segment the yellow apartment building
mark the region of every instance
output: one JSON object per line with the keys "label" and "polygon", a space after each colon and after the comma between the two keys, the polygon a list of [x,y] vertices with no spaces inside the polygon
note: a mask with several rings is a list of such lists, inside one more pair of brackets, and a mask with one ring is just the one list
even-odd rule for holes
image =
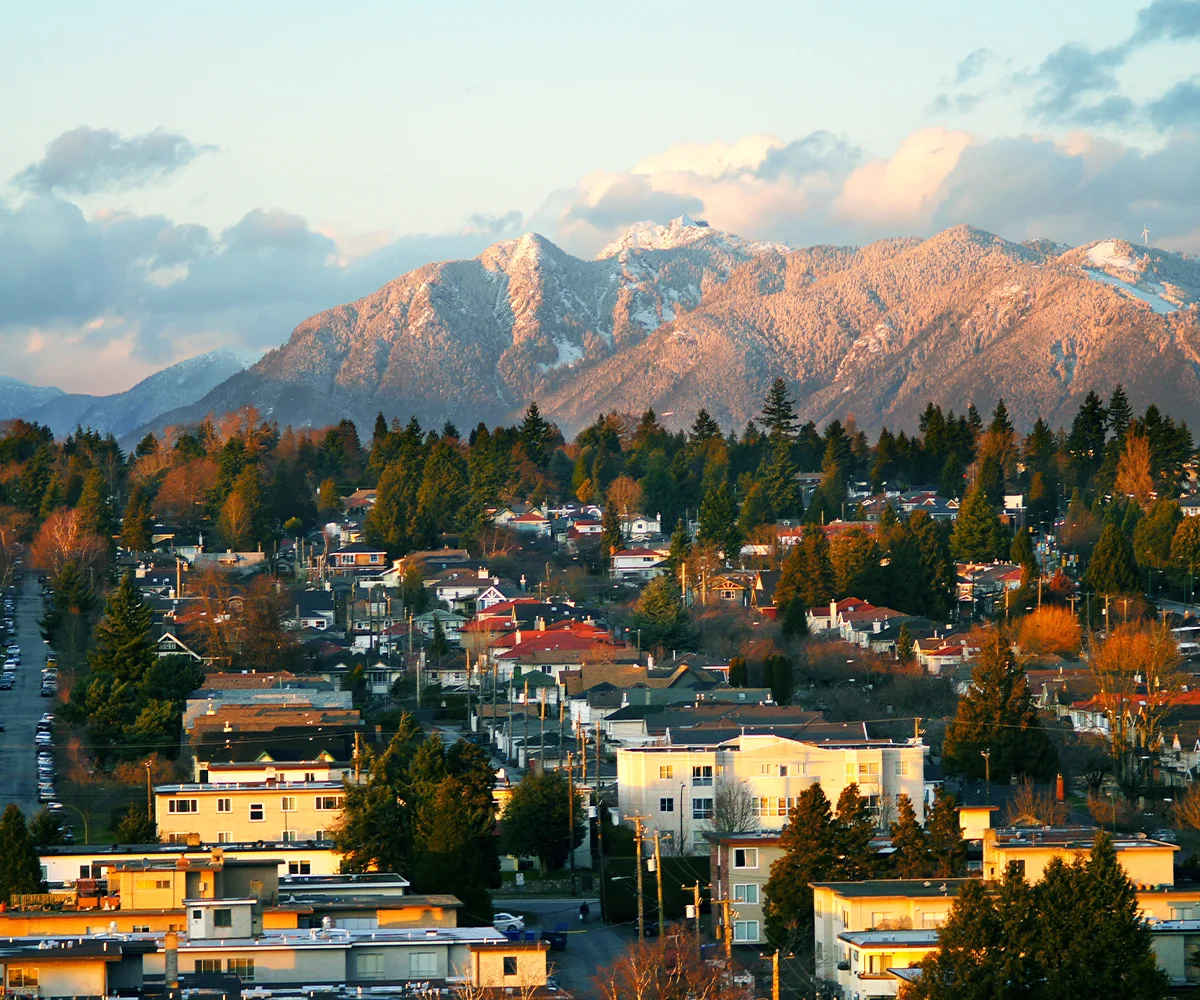
{"label": "yellow apartment building", "polygon": [[156,786],[155,791],[155,809],[159,837],[172,842],[194,842],[204,845],[235,843],[276,842],[293,843],[325,841],[340,818],[344,804],[344,788],[341,781],[282,782],[263,781],[232,783],[193,783]]}
{"label": "yellow apartment building", "polygon": [[[1044,828],[987,829],[983,837],[983,874],[986,879],[1001,878],[1008,863],[1014,863],[1029,882],[1040,881],[1049,863],[1056,857],[1070,863],[1076,858],[1086,856],[1091,849],[1097,830],[1087,827],[1048,827]],[[1140,835],[1114,838],[1113,845],[1118,859],[1131,882],[1138,887],[1169,886],[1174,884],[1174,853],[1179,850],[1177,846]]]}

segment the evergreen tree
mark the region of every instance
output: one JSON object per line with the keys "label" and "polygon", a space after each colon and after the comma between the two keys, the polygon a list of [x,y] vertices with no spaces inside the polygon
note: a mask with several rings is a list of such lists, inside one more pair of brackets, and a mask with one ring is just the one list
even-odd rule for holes
{"label": "evergreen tree", "polygon": [[813,921],[813,893],[808,883],[829,877],[837,861],[834,833],[834,822],[829,803],[820,784],[814,783],[801,792],[780,835],[779,846],[783,853],[771,865],[763,906],[766,936],[777,947],[791,946],[800,941],[811,940]]}
{"label": "evergreen tree", "polygon": [[[582,843],[585,832],[584,814],[578,794],[568,783],[565,773],[560,771],[530,771],[513,790],[500,824],[501,851],[516,856],[537,856],[544,872],[561,869],[568,859],[569,849]],[[569,796],[574,796],[574,828],[569,823],[570,803]]]}
{"label": "evergreen tree", "polygon": [[45,848],[65,843],[63,825],[58,815],[43,806],[33,817],[29,822],[28,829],[30,837],[35,847],[40,851]]}
{"label": "evergreen tree", "polygon": [[470,493],[467,463],[458,449],[451,443],[443,439],[434,444],[425,463],[421,483],[416,496],[417,505],[416,516],[418,540],[427,545],[435,545],[442,534],[474,526],[477,514]]}
{"label": "evergreen tree", "polygon": [[729,662],[728,681],[731,687],[746,687],[748,681],[746,660],[742,657],[732,657]]}
{"label": "evergreen tree", "polygon": [[790,441],[796,438],[798,431],[798,421],[795,414],[795,407],[784,379],[777,377],[772,383],[765,398],[762,415],[757,421],[770,438],[774,439],[778,438]]}
{"label": "evergreen tree", "polygon": [[0,819],[0,900],[7,902],[13,894],[29,894],[43,891],[40,861],[34,842],[27,828],[25,818],[17,805],[9,803]]}
{"label": "evergreen tree", "polygon": [[122,518],[121,535],[121,545],[130,552],[148,552],[152,546],[152,535],[154,521],[150,507],[141,488],[135,487],[131,493]]}
{"label": "evergreen tree", "polygon": [[[1132,538],[1134,557],[1142,568],[1166,569],[1171,563],[1171,549],[1179,524],[1185,520],[1178,503],[1169,499],[1155,501],[1144,517],[1140,519],[1131,534],[1125,533]],[[1130,505],[1135,510],[1137,505]]]}
{"label": "evergreen tree", "polygon": [[532,400],[520,425],[519,434],[526,453],[535,465],[543,466],[548,458],[551,435],[551,425],[543,419],[536,402]]}
{"label": "evergreen tree", "polygon": [[1097,593],[1105,596],[1134,593],[1139,589],[1139,577],[1130,543],[1122,531],[1116,525],[1108,524],[1104,529],[1093,551],[1092,558],[1085,575],[1086,582]]}
{"label": "evergreen tree", "polygon": [[701,408],[688,432],[689,444],[695,447],[721,437],[720,427],[713,419],[706,409]]}
{"label": "evergreen tree", "polygon": [[669,552],[664,567],[664,573],[674,579],[678,579],[680,572],[680,567],[684,565],[691,551],[691,544],[686,524],[680,518],[671,536]]}
{"label": "evergreen tree", "polygon": [[836,816],[832,829],[832,837],[835,859],[829,878],[847,881],[860,881],[872,878],[876,875],[878,856],[871,843],[875,833],[875,825],[867,801],[860,793],[856,783],[851,782],[842,789],[837,803]]}
{"label": "evergreen tree", "polygon": [[793,641],[802,638],[808,634],[807,615],[807,609],[803,601],[798,598],[794,598],[782,608],[781,631],[785,638]]}
{"label": "evergreen tree", "polygon": [[989,750],[991,773],[1005,783],[1010,775],[1027,775],[1036,780],[1044,780],[1054,773],[1058,758],[1033,705],[1025,672],[1015,661],[1010,644],[994,631],[984,641],[969,691],[959,700],[956,717],[947,728],[943,748],[943,763],[948,772],[973,779],[984,777],[985,761],[980,754]]}
{"label": "evergreen tree", "polygon": [[764,673],[772,691],[772,697],[777,705],[790,705],[795,686],[793,668],[790,658],[780,655],[768,656],[764,661]]}
{"label": "evergreen tree", "polygon": [[449,651],[449,644],[442,621],[440,616],[435,615],[433,633],[430,647],[430,651],[433,657],[438,660],[446,656]]}
{"label": "evergreen tree", "polygon": [[906,623],[903,623],[898,634],[896,648],[898,660],[903,663],[907,663],[912,660],[914,652],[914,642]]}
{"label": "evergreen tree", "polygon": [[1037,577],[1039,573],[1039,569],[1030,534],[1027,529],[1021,528],[1016,533],[1010,546],[1009,559],[1012,563],[1021,566],[1023,571],[1022,581],[1024,585]]}
{"label": "evergreen tree", "polygon": [[602,516],[601,559],[607,567],[613,553],[621,551],[624,547],[624,539],[620,521],[615,506],[610,503],[605,506]]}
{"label": "evergreen tree", "polygon": [[96,535],[106,540],[110,539],[114,532],[114,521],[107,483],[98,468],[91,468],[85,476],[82,490],[76,508],[81,530],[87,533]]}
{"label": "evergreen tree", "polygon": [[374,425],[372,439],[372,443],[373,447],[383,442],[388,436],[390,432],[388,423],[383,413],[380,411],[377,415]]}
{"label": "evergreen tree", "polygon": [[699,541],[712,544],[725,554],[727,560],[736,560],[740,553],[740,535],[737,528],[735,508],[727,479],[722,479],[719,483],[710,488],[706,493],[699,512],[697,536]]}
{"label": "evergreen tree", "polygon": [[336,518],[342,513],[342,502],[335,480],[331,478],[326,478],[319,485],[317,500],[317,509],[318,515],[324,522]]}
{"label": "evergreen tree", "polygon": [[955,559],[964,562],[990,562],[1001,557],[1006,547],[1006,536],[1003,526],[988,500],[986,492],[977,485],[967,492],[960,506],[950,541],[951,549]]}
{"label": "evergreen tree", "polygon": [[671,577],[659,576],[651,580],[642,591],[630,620],[630,629],[640,629],[642,647],[667,651],[687,648],[692,640],[692,630],[689,616],[683,605],[677,584]]}
{"label": "evergreen tree", "polygon": [[933,866],[931,873],[934,877],[960,877],[967,873],[967,847],[962,835],[962,828],[956,808],[955,797],[941,786],[937,786],[934,803],[926,817],[926,831],[928,835],[928,845]]}
{"label": "evergreen tree", "polygon": [[153,610],[143,599],[132,573],[126,573],[108,599],[104,614],[95,629],[95,648],[88,660],[93,676],[104,676],[136,687],[141,685],[156,660],[154,645],[150,632]]}
{"label": "evergreen tree", "polygon": [[145,810],[137,806],[131,806],[124,814],[113,830],[113,835],[117,843],[134,845],[159,843],[160,840],[154,820],[148,816]]}
{"label": "evergreen tree", "polygon": [[1108,430],[1118,442],[1122,442],[1132,420],[1132,411],[1125,391],[1119,382],[1111,394],[1107,410],[1107,416]]}
{"label": "evergreen tree", "polygon": [[917,821],[915,811],[908,795],[902,793],[897,800],[897,819],[890,824],[889,829],[893,851],[890,860],[893,877],[907,879],[926,878],[933,874],[933,862],[926,832]]}
{"label": "evergreen tree", "polygon": [[[737,527],[742,537],[751,537],[757,528],[774,520],[774,513],[766,484],[760,482],[751,482],[744,495],[744,499],[738,516]],[[749,479],[748,473],[743,479]]]}
{"label": "evergreen tree", "polygon": [[416,498],[421,479],[420,470],[410,456],[410,461],[400,460],[385,467],[379,479],[376,490],[376,502],[367,513],[364,523],[364,534],[370,544],[384,547],[392,557],[401,557],[414,546]]}

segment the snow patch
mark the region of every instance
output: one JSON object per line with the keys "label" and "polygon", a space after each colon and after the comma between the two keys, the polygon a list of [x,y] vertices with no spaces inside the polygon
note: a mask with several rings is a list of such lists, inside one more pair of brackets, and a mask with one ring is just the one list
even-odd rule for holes
{"label": "snow patch", "polygon": [[1152,286],[1158,292],[1145,290],[1134,285],[1105,273],[1084,268],[1084,273],[1091,279],[1117,288],[1128,296],[1149,305],[1154,312],[1161,314],[1166,314],[1177,311],[1179,306],[1157,293],[1165,290],[1160,286],[1156,285]]}
{"label": "snow patch", "polygon": [[584,352],[582,348],[566,340],[559,339],[554,341],[558,356],[556,363],[550,367],[559,368],[575,364],[584,359]]}
{"label": "snow patch", "polygon": [[1089,247],[1086,252],[1088,260],[1100,267],[1110,267],[1115,269],[1137,271],[1132,259],[1125,249],[1127,245],[1115,240],[1106,240]]}

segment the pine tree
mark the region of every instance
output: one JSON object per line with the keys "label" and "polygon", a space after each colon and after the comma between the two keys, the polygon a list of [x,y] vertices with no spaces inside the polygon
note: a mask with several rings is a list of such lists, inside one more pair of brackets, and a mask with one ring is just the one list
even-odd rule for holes
{"label": "pine tree", "polygon": [[701,408],[688,432],[689,443],[694,446],[702,445],[707,442],[722,437],[719,425],[715,422],[706,409]]}
{"label": "pine tree", "polygon": [[686,524],[680,518],[671,536],[669,552],[664,567],[664,573],[674,579],[678,579],[680,568],[686,562],[691,550],[691,544]]}
{"label": "pine tree", "polygon": [[133,805],[124,814],[113,830],[113,835],[117,843],[138,845],[143,844],[154,844],[159,842],[159,837],[154,820],[147,816],[146,810]]}
{"label": "pine tree", "polygon": [[731,687],[746,687],[748,679],[746,660],[742,657],[732,657],[729,663],[728,682]]}
{"label": "pine tree", "polygon": [[1023,570],[1022,581],[1023,585],[1036,578],[1039,573],[1039,569],[1030,534],[1027,529],[1021,528],[1016,533],[1010,546],[1009,559],[1012,563],[1021,566]]}
{"label": "pine tree", "polygon": [[917,821],[915,811],[908,795],[902,793],[897,800],[897,819],[890,824],[889,829],[893,851],[890,860],[893,877],[908,879],[924,878],[933,874],[933,862],[926,832]]}
{"label": "pine tree", "polygon": [[136,486],[131,493],[122,518],[121,535],[121,545],[130,552],[148,552],[152,546],[152,533],[154,522],[150,507],[141,488]]}
{"label": "pine tree", "polygon": [[794,641],[808,635],[807,610],[805,603],[797,597],[788,602],[782,610],[781,631],[785,638]]}
{"label": "pine tree", "polygon": [[1088,584],[1096,593],[1107,596],[1138,592],[1140,576],[1137,570],[1131,544],[1119,527],[1110,523],[1103,530],[1093,552],[1085,577]]}
{"label": "pine tree", "polygon": [[777,376],[770,386],[763,407],[762,415],[757,422],[772,439],[779,438],[789,441],[794,440],[798,432],[798,421],[795,414],[795,407],[784,379]]}
{"label": "pine tree", "polygon": [[766,935],[778,948],[800,940],[810,940],[813,921],[813,893],[808,883],[829,877],[837,860],[834,836],[834,822],[829,803],[820,784],[815,782],[800,794],[780,835],[779,846],[783,853],[771,866],[763,907]]}
{"label": "pine tree", "polygon": [[740,535],[737,528],[735,507],[727,479],[722,479],[719,483],[710,488],[705,495],[699,511],[697,537],[699,541],[712,544],[725,554],[726,559],[735,560],[740,553]]}
{"label": "pine tree", "polygon": [[543,466],[548,458],[548,452],[551,435],[551,425],[542,418],[536,401],[531,401],[519,428],[519,434],[526,453],[536,466]]}
{"label": "pine tree", "polygon": [[321,482],[318,490],[317,505],[318,515],[323,519],[335,518],[341,514],[342,508],[342,502],[335,481],[331,478],[327,478]]}
{"label": "pine tree", "polygon": [[[538,857],[544,871],[559,870],[568,859],[568,831],[572,847],[582,843],[585,831],[582,807],[577,793],[569,787],[566,774],[561,771],[530,771],[513,790],[500,824],[501,849],[511,855]],[[575,796],[573,831],[569,822],[570,796]]]}
{"label": "pine tree", "polygon": [[1112,392],[1107,409],[1107,418],[1108,430],[1118,442],[1122,442],[1132,420],[1132,411],[1124,389],[1119,382]]}
{"label": "pine tree", "polygon": [[772,697],[776,704],[783,705],[790,705],[795,688],[793,668],[791,660],[785,656],[780,655],[768,656],[764,661],[764,673],[772,691]]}
{"label": "pine tree", "polygon": [[951,537],[951,550],[957,560],[965,562],[990,562],[1001,557],[1005,550],[1006,536],[1003,526],[991,506],[983,489],[976,485],[969,490],[960,507]]}
{"label": "pine tree", "polygon": [[689,615],[683,605],[678,587],[672,577],[658,576],[651,580],[642,591],[630,620],[630,627],[641,631],[642,649],[655,648],[667,651],[687,648],[693,639]]}
{"label": "pine tree", "polygon": [[430,649],[431,654],[435,659],[439,660],[449,652],[449,645],[441,617],[435,615],[434,622],[434,626]]}
{"label": "pine tree", "polygon": [[759,481],[765,488],[770,510],[775,518],[787,519],[800,517],[804,512],[803,500],[798,478],[798,470],[792,457],[792,439],[784,436],[774,436],[770,439],[769,452],[759,470]]}
{"label": "pine tree", "polygon": [[962,828],[956,808],[955,797],[941,786],[937,787],[933,806],[926,816],[926,830],[929,842],[929,849],[933,867],[931,873],[935,877],[959,877],[967,873],[967,847],[962,835]]}
{"label": "pine tree", "polygon": [[7,902],[13,894],[39,893],[43,890],[40,859],[22,813],[17,805],[11,803],[6,807],[0,822],[0,900]]}
{"label": "pine tree", "polygon": [[908,623],[902,623],[897,639],[896,648],[898,660],[902,663],[907,663],[912,660],[914,651],[914,642],[906,624]]}
{"label": "pine tree", "polygon": [[833,845],[836,859],[830,876],[838,880],[857,881],[869,879],[875,876],[878,856],[871,843],[875,833],[875,825],[867,801],[860,793],[856,783],[852,782],[843,788],[839,796],[833,828]]}
{"label": "pine tree", "polygon": [[153,610],[142,598],[132,573],[126,573],[108,599],[104,613],[95,630],[95,648],[89,658],[89,666],[93,675],[106,677],[135,686],[140,686],[156,660],[154,645],[150,632]]}
{"label": "pine tree", "polygon": [[114,522],[108,488],[103,476],[99,469],[92,467],[84,477],[83,488],[76,506],[80,528],[87,533],[96,535],[106,540],[110,539],[114,532]]}
{"label": "pine tree", "polygon": [[943,748],[943,764],[949,772],[973,779],[984,777],[985,767],[981,752],[989,750],[991,774],[1006,781],[1009,775],[1027,775],[1037,780],[1044,780],[1054,773],[1058,758],[1033,705],[1025,672],[1015,661],[1009,642],[993,631],[984,640],[977,665],[973,670],[971,687],[959,702],[955,719],[947,728]]}
{"label": "pine tree", "polygon": [[621,551],[624,547],[622,529],[615,506],[611,503],[605,506],[602,516],[601,558],[606,567],[613,553]]}
{"label": "pine tree", "polygon": [[390,432],[388,423],[381,410],[377,415],[374,425],[372,439],[373,447],[382,443],[388,436]]}

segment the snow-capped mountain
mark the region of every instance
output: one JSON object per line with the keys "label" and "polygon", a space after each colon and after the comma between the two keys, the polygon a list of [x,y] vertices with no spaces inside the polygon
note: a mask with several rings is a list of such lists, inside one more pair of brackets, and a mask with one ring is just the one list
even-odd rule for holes
{"label": "snow-capped mountain", "polygon": [[62,390],[55,387],[35,386],[7,376],[0,375],[0,420],[6,420],[17,416],[30,409],[35,408],[63,394]]}
{"label": "snow-capped mountain", "polygon": [[367,297],[316,315],[298,326],[287,343],[186,410],[163,417],[163,423],[250,404],[282,423],[321,424],[347,415],[370,422],[380,410],[390,415],[415,413],[425,422],[502,420],[533,397],[568,383],[587,366],[634,346],[699,303],[743,263],[786,248],[741,239],[681,217],[665,227],[638,226],[593,261],[574,258],[537,233],[497,243],[473,260],[433,263],[402,276]]}
{"label": "snow-capped mountain", "polygon": [[159,426],[252,405],[281,424],[325,425],[347,416],[366,429],[378,412],[403,419],[415,414],[425,426],[512,421],[532,398],[570,434],[606,411],[639,413],[651,405],[674,426],[687,424],[702,405],[725,426],[740,426],[757,413],[769,381],[781,375],[793,386],[802,418],[819,421],[852,415],[865,431],[885,424],[913,429],[927,399],[961,411],[970,403],[989,410],[1002,395],[1013,418],[1026,427],[1038,416],[1067,425],[1086,392],[1124,383],[1135,407],[1156,401],[1178,419],[1200,423],[1200,261],[1181,255],[1111,239],[1075,249],[1042,239],[1017,243],[969,226],[956,226],[932,237],[883,240],[860,248],[819,246],[798,250],[739,238],[683,217],[667,225],[635,225],[592,260],[576,259],[534,233],[496,244],[475,259],[431,264],[401,276],[363,299],[315,315],[296,328],[288,342],[193,405],[158,417]]}
{"label": "snow-capped mountain", "polygon": [[149,376],[124,392],[103,396],[60,393],[46,402],[23,409],[16,414],[28,420],[48,425],[58,438],[70,433],[80,426],[89,427],[102,433],[111,433],[120,438],[141,425],[153,421],[166,411],[194,402],[235,373],[243,370],[260,358],[262,353],[223,348],[176,363]]}

